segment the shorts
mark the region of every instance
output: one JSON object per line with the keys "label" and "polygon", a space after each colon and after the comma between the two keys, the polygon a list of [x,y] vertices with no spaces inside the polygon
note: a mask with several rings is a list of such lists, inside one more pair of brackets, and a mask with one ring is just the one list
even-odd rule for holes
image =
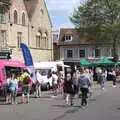
{"label": "shorts", "polygon": [[53,88],[55,91],[58,87],[58,85],[57,84],[53,84]]}
{"label": "shorts", "polygon": [[12,93],[10,89],[8,87],[7,92],[7,94],[11,94]]}
{"label": "shorts", "polygon": [[25,95],[29,93],[30,93],[30,89],[29,86],[24,86],[23,89],[23,94],[25,94]]}

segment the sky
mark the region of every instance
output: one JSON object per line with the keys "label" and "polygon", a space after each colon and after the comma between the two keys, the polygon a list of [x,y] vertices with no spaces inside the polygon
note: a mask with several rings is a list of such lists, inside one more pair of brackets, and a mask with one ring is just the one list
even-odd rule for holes
{"label": "sky", "polygon": [[81,3],[79,2],[84,0],[45,0],[47,5],[48,12],[49,12],[53,27],[53,30],[58,30],[60,28],[67,28],[65,27],[69,28],[74,27],[74,26],[69,19],[70,14],[74,11],[75,8],[77,8],[77,6]]}

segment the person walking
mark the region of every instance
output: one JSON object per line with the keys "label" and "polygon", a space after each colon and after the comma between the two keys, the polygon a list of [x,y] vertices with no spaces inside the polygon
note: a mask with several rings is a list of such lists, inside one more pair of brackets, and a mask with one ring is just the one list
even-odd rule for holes
{"label": "person walking", "polygon": [[116,84],[116,74],[115,70],[112,70],[112,75],[113,87],[117,87]]}
{"label": "person walking", "polygon": [[[64,85],[64,90],[66,103],[67,105],[71,104],[69,105],[73,105],[73,97],[75,93],[74,90],[74,84],[72,79],[71,74],[68,73],[65,78]],[[70,103],[69,104],[69,102],[70,102]]]}
{"label": "person walking", "polygon": [[35,96],[36,98],[40,97],[39,98],[41,97],[41,76],[38,70],[36,73],[36,79],[37,79],[36,83],[35,87],[36,85]]}
{"label": "person walking", "polygon": [[[80,75],[80,73],[78,69],[77,69],[73,75],[72,80],[73,78],[74,87],[75,93],[78,93],[79,92],[78,83],[78,79]],[[81,94],[78,94],[78,99],[80,95]]]}
{"label": "person walking", "polygon": [[78,85],[81,92],[81,98],[82,96],[81,101],[81,106],[87,106],[88,105],[87,98],[88,98],[87,95],[89,92],[89,88],[91,85],[90,79],[88,77],[85,73],[84,69],[82,67],[80,70],[80,74],[81,74],[78,79]]}
{"label": "person walking", "polygon": [[57,92],[58,84],[58,77],[56,72],[54,71],[53,70],[52,77],[52,84],[54,96],[57,96]]}
{"label": "person walking", "polygon": [[64,79],[64,75],[63,71],[60,71],[58,75],[58,90],[61,95],[63,95],[63,91]]}
{"label": "person walking", "polygon": [[104,90],[104,86],[106,79],[106,75],[105,70],[102,70],[102,71],[99,78],[100,82],[101,89]]}

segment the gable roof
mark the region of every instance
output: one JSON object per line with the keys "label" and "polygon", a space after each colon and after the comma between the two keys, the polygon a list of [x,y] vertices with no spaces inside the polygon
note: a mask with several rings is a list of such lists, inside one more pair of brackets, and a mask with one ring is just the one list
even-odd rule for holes
{"label": "gable roof", "polygon": [[31,19],[35,9],[38,2],[38,0],[24,0],[24,3],[29,17]]}
{"label": "gable roof", "polygon": [[[39,1],[37,0],[24,0],[24,2],[28,15],[31,21],[31,19],[37,5]],[[46,0],[43,0],[45,8],[46,8],[46,10],[48,17],[49,20],[52,27],[52,24],[49,14],[45,1]]]}
{"label": "gable roof", "polygon": [[47,6],[45,0],[43,0],[47,13],[49,21],[50,21],[50,22],[52,28],[52,22],[48,11]]}
{"label": "gable roof", "polygon": [[[87,44],[88,42],[88,40],[82,37],[83,36],[79,34],[76,29],[72,28],[61,28],[60,30],[59,39],[59,43],[66,45],[65,44],[67,45],[70,44],[74,45],[73,44],[77,45],[75,44]],[[66,42],[65,43],[64,39],[66,35],[71,35],[72,37],[72,41]]]}
{"label": "gable roof", "polygon": [[[104,44],[102,43],[104,42],[100,41],[91,40],[81,34],[74,28],[62,28],[60,29],[59,38],[58,45],[65,45],[63,46],[72,45],[91,45]],[[71,35],[72,37],[72,41],[66,42],[65,39],[65,35]],[[103,43],[106,44],[111,44],[109,43]]]}

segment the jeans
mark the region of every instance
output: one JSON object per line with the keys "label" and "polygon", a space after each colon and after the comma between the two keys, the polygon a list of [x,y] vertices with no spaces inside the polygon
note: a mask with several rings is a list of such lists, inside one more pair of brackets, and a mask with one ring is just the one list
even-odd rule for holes
{"label": "jeans", "polygon": [[36,89],[35,96],[37,97],[41,97],[41,85],[40,84],[36,84]]}
{"label": "jeans", "polygon": [[87,93],[89,92],[88,88],[80,88],[81,94],[82,94],[81,103],[82,107],[84,105],[87,105]]}
{"label": "jeans", "polygon": [[11,97],[11,103],[16,103],[16,91],[11,91],[10,95]]}

